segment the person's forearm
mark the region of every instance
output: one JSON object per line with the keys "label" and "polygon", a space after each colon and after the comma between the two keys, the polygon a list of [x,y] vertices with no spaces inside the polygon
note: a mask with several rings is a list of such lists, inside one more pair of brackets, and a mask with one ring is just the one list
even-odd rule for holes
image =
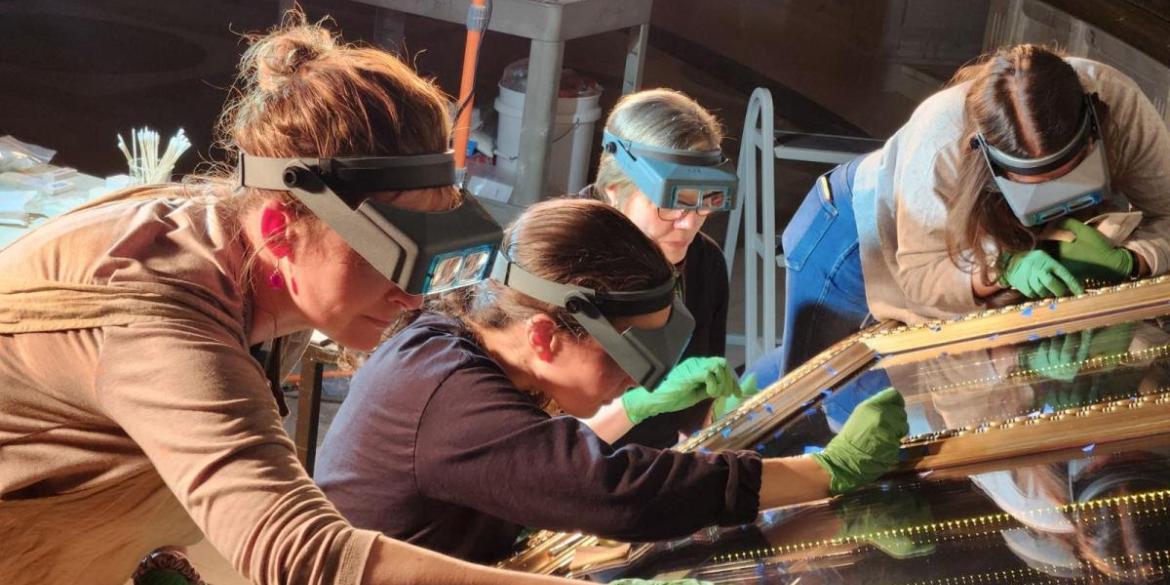
{"label": "person's forearm", "polygon": [[587,419],[580,420],[592,430],[596,435],[608,443],[612,444],[631,430],[634,426],[626,412],[622,400],[618,399],[607,405],[602,406],[594,416]]}
{"label": "person's forearm", "polygon": [[459,560],[405,543],[387,538],[379,538],[374,544],[369,556],[361,585],[554,585],[566,585],[578,582],[560,578],[506,571]]}
{"label": "person's forearm", "polygon": [[760,509],[766,509],[821,499],[829,496],[829,486],[830,478],[827,472],[811,456],[764,459],[760,492]]}

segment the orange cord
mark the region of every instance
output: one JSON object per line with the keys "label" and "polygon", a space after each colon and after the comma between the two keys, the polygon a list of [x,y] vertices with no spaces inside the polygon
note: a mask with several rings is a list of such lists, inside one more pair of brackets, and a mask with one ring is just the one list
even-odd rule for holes
{"label": "orange cord", "polygon": [[[466,168],[466,159],[474,101],[471,97],[475,80],[475,70],[481,32],[470,28],[467,32],[459,99],[458,104],[465,104],[455,124],[454,150],[455,168],[460,169]],[[480,8],[485,6],[487,0],[473,0],[473,5]]]}

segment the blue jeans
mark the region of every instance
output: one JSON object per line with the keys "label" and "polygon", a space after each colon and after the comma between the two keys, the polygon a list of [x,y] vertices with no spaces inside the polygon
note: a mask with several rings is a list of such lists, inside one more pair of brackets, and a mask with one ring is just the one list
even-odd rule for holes
{"label": "blue jeans", "polygon": [[[745,374],[755,374],[758,386],[762,388],[778,380],[781,376],[845,337],[857,332],[866,320],[869,314],[860,259],[857,226],[852,205],[852,183],[860,157],[833,169],[816,182],[783,232],[782,241],[787,267],[784,329],[781,346],[770,351],[746,369]],[[824,192],[826,181],[829,193]]]}

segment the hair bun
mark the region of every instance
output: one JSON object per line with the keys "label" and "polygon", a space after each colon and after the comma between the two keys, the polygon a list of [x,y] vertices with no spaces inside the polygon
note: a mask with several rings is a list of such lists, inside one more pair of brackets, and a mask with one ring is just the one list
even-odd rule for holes
{"label": "hair bun", "polygon": [[261,38],[249,50],[245,60],[250,61],[249,65],[254,71],[257,85],[263,90],[269,92],[276,92],[307,63],[318,59],[335,48],[333,36],[324,28],[302,25],[284,29]]}

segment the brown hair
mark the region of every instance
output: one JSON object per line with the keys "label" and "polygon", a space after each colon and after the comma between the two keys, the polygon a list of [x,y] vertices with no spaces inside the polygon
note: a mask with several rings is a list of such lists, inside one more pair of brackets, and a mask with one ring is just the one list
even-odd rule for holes
{"label": "brown hair", "polygon": [[[604,292],[641,290],[658,286],[673,276],[674,270],[659,248],[619,211],[601,202],[590,200],[557,199],[539,203],[530,207],[507,228],[500,250],[517,264],[537,276],[559,283],[581,286]],[[442,308],[460,319],[488,329],[498,329],[540,313],[549,314],[566,330],[579,338],[587,334],[565,309],[548,304],[491,280],[474,285],[445,298]]]}
{"label": "brown hair", "polygon": [[[432,82],[423,79],[397,57],[379,49],[339,43],[339,38],[320,24],[307,24],[303,13],[296,9],[287,13],[283,23],[268,34],[250,37],[251,44],[241,59],[237,80],[218,124],[219,145],[234,160],[241,151],[253,156],[282,157],[388,156],[441,152],[448,148],[451,127],[446,96]],[[226,208],[239,212],[269,198],[281,198],[298,217],[311,217],[308,211],[286,192],[248,189],[227,203]]]}
{"label": "brown hair", "polygon": [[[719,148],[723,137],[722,128],[717,118],[683,92],[660,88],[641,91],[622,97],[606,119],[606,128],[616,136],[650,146],[683,150],[713,150]],[[632,182],[622,171],[610,153],[603,152],[600,159],[595,186],[597,196],[604,197],[609,186],[618,186],[618,199],[610,202],[619,207],[623,206],[625,200],[634,190]]]}
{"label": "brown hair", "polygon": [[[963,144],[969,144],[980,132],[989,144],[1011,155],[1034,158],[1055,152],[1072,140],[1078,130],[1084,107],[1084,90],[1076,72],[1058,51],[1041,46],[1026,44],[1005,48],[981,57],[958,71],[950,84],[970,83],[965,96]],[[955,265],[969,266],[987,282],[1001,253],[1033,249],[1037,235],[1019,222],[1002,196],[987,189],[991,174],[980,150],[971,148],[964,151],[959,167],[956,190],[947,202],[949,210],[948,224],[958,227],[947,232],[947,251]]]}

